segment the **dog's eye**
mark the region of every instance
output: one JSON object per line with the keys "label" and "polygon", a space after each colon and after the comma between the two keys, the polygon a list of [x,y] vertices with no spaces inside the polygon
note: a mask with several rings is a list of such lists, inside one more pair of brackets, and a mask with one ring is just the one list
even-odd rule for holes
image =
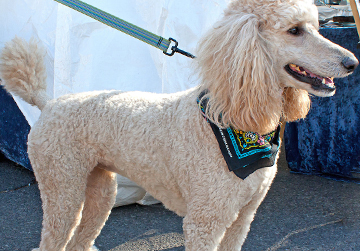
{"label": "dog's eye", "polygon": [[288,34],[289,33],[292,35],[299,35],[301,32],[300,28],[296,26],[297,27],[294,27],[288,30]]}

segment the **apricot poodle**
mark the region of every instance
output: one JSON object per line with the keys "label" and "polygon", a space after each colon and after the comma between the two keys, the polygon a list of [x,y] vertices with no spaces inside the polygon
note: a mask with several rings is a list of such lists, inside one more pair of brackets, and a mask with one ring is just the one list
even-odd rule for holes
{"label": "apricot poodle", "polygon": [[267,193],[277,171],[276,162],[280,142],[278,137],[279,121],[294,121],[305,117],[310,107],[309,94],[327,97],[336,93],[333,78],[345,77],[355,70],[358,62],[352,53],[322,37],[318,32],[318,15],[316,6],[309,0],[233,0],[229,5],[222,17],[204,36],[199,43],[196,61],[200,84],[195,88],[172,94],[160,94],[139,92],[99,91],[67,95],[51,100],[46,93],[46,80],[42,51],[35,41],[28,43],[18,38],[7,44],[1,55],[1,73],[5,88],[42,110],[40,118],[31,130],[28,140],[28,153],[40,188],[44,214],[42,234],[39,251],[95,250],[94,243],[111,211],[116,191],[115,173],[121,174],[137,183],[158,199],[169,209],[184,217],[183,224],[186,251],[223,250],[228,251],[240,250],[249,230],[257,209]]}

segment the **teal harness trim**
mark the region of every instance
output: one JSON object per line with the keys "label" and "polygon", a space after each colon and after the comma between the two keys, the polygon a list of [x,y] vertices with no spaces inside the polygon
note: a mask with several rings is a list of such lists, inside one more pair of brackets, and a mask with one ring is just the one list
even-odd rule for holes
{"label": "teal harness trim", "polygon": [[[150,32],[128,22],[90,5],[78,0],[55,0],[55,1],[71,8],[90,17],[127,34],[157,48],[162,50],[166,55],[172,56],[176,51],[184,55],[189,57],[194,58],[194,56],[177,48],[178,42],[171,38],[167,39]],[[167,52],[172,41],[176,44],[171,47],[172,52],[167,54]]]}

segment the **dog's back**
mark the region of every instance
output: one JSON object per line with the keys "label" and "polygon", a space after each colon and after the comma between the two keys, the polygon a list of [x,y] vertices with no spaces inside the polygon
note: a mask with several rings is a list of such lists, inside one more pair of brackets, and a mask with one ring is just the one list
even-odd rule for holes
{"label": "dog's back", "polygon": [[[169,207],[180,215],[185,215],[186,206],[176,183],[187,173],[197,172],[194,170],[183,170],[196,161],[201,161],[195,157],[199,156],[199,151],[204,151],[203,156],[210,155],[205,150],[204,145],[213,150],[212,144],[206,143],[209,139],[198,132],[204,119],[200,115],[196,102],[197,88],[188,91],[172,94],[159,94],[139,92],[99,91],[65,95],[57,99],[49,101],[42,111],[40,118],[31,130],[28,143],[30,160],[34,160],[45,157],[54,160],[79,152],[86,153],[81,163],[99,163],[107,170],[121,174],[140,184],[151,193],[152,192]],[[42,165],[34,169],[52,169],[51,165]],[[166,198],[171,198],[171,203],[167,202]],[[186,152],[186,156],[181,155]],[[191,148],[195,149],[189,152]]]}

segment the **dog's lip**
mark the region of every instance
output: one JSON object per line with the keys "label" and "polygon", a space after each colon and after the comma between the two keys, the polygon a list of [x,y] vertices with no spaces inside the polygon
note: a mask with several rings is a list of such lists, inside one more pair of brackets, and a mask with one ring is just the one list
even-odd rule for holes
{"label": "dog's lip", "polygon": [[295,64],[289,64],[285,66],[285,70],[292,76],[296,79],[302,82],[304,82],[310,84],[313,89],[319,91],[332,92],[336,90],[332,77],[324,77],[317,75],[306,69],[302,67]]}

